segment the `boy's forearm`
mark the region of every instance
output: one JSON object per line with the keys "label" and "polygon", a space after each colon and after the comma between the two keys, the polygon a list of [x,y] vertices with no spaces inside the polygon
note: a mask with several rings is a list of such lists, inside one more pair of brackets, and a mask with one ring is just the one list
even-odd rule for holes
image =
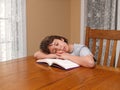
{"label": "boy's forearm", "polygon": [[95,65],[93,57],[88,55],[89,56],[80,56],[82,57],[77,56],[73,56],[71,55],[69,59],[74,62],[77,63],[82,66],[87,67],[94,67]]}
{"label": "boy's forearm", "polygon": [[38,59],[51,58],[57,58],[57,55],[55,54],[46,54],[40,51],[37,51],[34,55],[35,58]]}
{"label": "boy's forearm", "polygon": [[42,53],[44,52],[38,51],[34,54],[34,56],[36,59],[40,59],[45,58],[47,54]]}

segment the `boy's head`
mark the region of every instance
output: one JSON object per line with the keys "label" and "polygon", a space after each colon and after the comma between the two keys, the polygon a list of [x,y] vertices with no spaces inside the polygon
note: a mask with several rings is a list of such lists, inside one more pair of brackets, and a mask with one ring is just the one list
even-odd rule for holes
{"label": "boy's head", "polygon": [[52,36],[48,36],[43,39],[40,44],[40,48],[42,51],[43,52],[47,54],[50,54],[50,51],[48,47],[50,45],[53,43],[54,39],[64,40],[64,42],[68,44],[68,41],[65,37],[56,35],[50,35]]}

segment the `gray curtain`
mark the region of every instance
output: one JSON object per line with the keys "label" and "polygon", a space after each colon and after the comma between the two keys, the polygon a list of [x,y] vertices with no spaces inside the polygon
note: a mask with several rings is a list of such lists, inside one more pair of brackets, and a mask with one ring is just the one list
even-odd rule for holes
{"label": "gray curtain", "polygon": [[[111,30],[116,29],[117,31],[117,6],[118,0],[87,0],[87,26],[92,27],[90,28],[101,29],[109,29]],[[99,46],[98,48],[98,46],[99,40],[97,40],[96,47],[97,51],[95,53],[95,59],[97,56]],[[102,54],[104,56],[106,46],[105,48],[105,46],[106,40],[104,40],[103,46],[104,46]],[[111,56],[111,51],[109,51],[109,56],[107,64],[109,66],[110,59],[109,59]],[[112,40],[110,44],[110,49],[113,45],[113,43]],[[89,46],[90,48],[91,50],[92,39]],[[103,60],[101,57],[101,64],[102,66],[103,62],[102,60]]]}
{"label": "gray curtain", "polygon": [[0,62],[3,61],[19,58],[27,56],[26,55],[26,30],[25,26],[26,28],[25,19],[25,1],[27,0],[0,0]]}

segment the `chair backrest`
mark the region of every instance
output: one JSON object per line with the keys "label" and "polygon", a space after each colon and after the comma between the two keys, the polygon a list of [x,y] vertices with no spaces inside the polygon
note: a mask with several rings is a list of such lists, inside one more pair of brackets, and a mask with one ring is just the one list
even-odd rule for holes
{"label": "chair backrest", "polygon": [[[110,30],[94,29],[89,28],[91,27],[86,27],[86,34],[85,45],[89,47],[93,54],[94,55],[96,55],[96,63],[99,65],[108,66],[115,67],[120,67],[120,48],[118,51],[117,48],[117,43],[119,39],[120,41],[120,31],[114,30]],[[111,43],[112,41],[112,47],[110,47]],[[118,53],[117,54],[116,56],[116,49]],[[116,66],[115,66],[115,62],[117,62]],[[110,53],[111,51],[111,55]],[[101,63],[102,61],[102,65]]]}

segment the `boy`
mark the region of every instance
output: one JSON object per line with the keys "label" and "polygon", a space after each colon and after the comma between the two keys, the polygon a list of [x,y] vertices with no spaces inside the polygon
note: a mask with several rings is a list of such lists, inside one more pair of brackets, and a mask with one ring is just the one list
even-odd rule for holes
{"label": "boy", "polygon": [[62,60],[66,59],[70,60],[80,65],[80,66],[89,67],[90,67],[90,68],[95,66],[95,64],[92,53],[90,51],[86,46],[79,44],[69,44],[67,39],[64,37],[63,36],[51,35],[52,36],[48,36],[43,39],[40,45],[40,51],[37,51],[34,55],[34,56],[36,59],[51,58],[55,58],[64,59]]}

